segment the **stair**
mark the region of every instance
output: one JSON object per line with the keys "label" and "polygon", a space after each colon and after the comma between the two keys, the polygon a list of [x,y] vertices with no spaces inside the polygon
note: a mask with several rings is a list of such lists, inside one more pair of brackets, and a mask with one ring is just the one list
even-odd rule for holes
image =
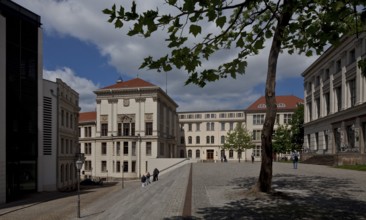
{"label": "stair", "polygon": [[333,155],[313,155],[313,156],[309,158],[304,161],[302,161],[302,163],[309,164],[323,165],[332,166],[335,164],[335,156]]}

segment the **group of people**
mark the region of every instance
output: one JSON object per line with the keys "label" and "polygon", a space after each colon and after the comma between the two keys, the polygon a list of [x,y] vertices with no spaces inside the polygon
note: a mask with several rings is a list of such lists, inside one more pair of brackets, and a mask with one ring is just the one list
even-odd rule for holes
{"label": "group of people", "polygon": [[[149,172],[146,172],[148,173],[142,175],[141,179],[142,187],[144,187],[151,183],[150,178],[151,176]],[[156,181],[158,181],[158,176],[160,171],[156,168],[155,168],[153,172],[153,182]]]}

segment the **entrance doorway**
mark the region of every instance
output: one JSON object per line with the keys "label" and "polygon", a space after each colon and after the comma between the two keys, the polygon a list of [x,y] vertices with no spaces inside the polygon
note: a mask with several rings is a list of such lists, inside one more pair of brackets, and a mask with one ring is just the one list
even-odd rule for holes
{"label": "entrance doorway", "polygon": [[214,158],[214,150],[207,150],[207,160],[213,160]]}

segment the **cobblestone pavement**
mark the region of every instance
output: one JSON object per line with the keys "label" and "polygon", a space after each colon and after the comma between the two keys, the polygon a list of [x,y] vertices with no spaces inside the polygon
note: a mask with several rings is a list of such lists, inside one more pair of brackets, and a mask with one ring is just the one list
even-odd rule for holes
{"label": "cobblestone pavement", "polygon": [[[330,167],[315,165],[299,164],[298,169],[292,169],[292,164],[284,163],[274,163],[273,172],[273,187],[277,192],[272,197],[264,196],[260,198],[248,196],[244,193],[255,184],[260,170],[260,163],[240,162],[242,163],[192,163],[192,216],[184,219],[366,219],[366,172],[343,170]],[[190,165],[186,165],[173,171],[161,175],[158,181],[142,188],[139,181],[126,182],[123,190],[120,183],[91,189],[83,189],[81,196],[81,219],[173,219],[183,219],[182,214],[186,194]],[[0,219],[16,219],[76,219],[77,203],[76,193],[58,193],[39,194],[39,198],[11,204],[0,205]]]}

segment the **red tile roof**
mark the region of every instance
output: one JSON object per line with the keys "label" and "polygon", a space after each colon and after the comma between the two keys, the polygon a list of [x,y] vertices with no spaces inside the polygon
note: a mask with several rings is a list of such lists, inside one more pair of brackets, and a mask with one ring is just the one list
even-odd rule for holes
{"label": "red tile roof", "polygon": [[146,87],[153,87],[157,86],[151,83],[146,81],[139,78],[134,78],[136,79],[130,79],[132,80],[118,82],[115,84],[102,88],[103,89],[110,89],[127,88]]}
{"label": "red tile roof", "polygon": [[79,122],[85,122],[92,121],[96,121],[96,112],[81,112],[83,113],[79,113]]}
{"label": "red tile roof", "polygon": [[[281,111],[282,110],[293,110],[297,108],[298,103],[303,103],[303,99],[297,97],[292,95],[288,95],[290,96],[276,96],[277,109]],[[245,110],[250,111],[264,111],[266,108],[265,102],[265,98],[266,97],[262,96],[252,104]]]}

